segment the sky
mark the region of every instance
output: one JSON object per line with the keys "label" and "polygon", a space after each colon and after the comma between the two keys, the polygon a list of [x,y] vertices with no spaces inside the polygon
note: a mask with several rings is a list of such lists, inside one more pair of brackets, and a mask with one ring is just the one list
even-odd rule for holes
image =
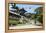
{"label": "sky", "polygon": [[33,11],[35,10],[35,9],[39,7],[42,7],[42,5],[36,5],[24,4],[16,4],[16,6],[18,6],[20,8],[24,8],[27,12],[25,13],[37,13]]}
{"label": "sky", "polygon": [[[37,13],[33,11],[35,10],[35,9],[39,7],[42,7],[42,5],[37,5],[25,4],[16,4],[16,7],[17,5],[20,9],[23,8],[28,12],[25,13]],[[11,6],[12,8],[11,4],[9,8],[12,9]]]}

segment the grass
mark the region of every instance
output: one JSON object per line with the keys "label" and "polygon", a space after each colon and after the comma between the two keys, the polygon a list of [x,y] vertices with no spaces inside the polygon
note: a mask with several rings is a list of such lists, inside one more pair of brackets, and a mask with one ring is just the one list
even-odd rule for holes
{"label": "grass", "polygon": [[23,24],[22,23],[18,21],[20,20],[14,19],[9,19],[9,24],[11,27],[11,23],[13,25]]}
{"label": "grass", "polygon": [[14,19],[9,19],[9,25],[14,24],[12,25],[17,25],[19,21]]}

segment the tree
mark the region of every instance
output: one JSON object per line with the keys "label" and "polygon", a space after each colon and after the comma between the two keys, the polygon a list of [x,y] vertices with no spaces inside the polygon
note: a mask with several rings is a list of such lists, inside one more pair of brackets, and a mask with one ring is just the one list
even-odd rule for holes
{"label": "tree", "polygon": [[16,4],[15,3],[11,3],[13,9],[17,8],[16,7]]}
{"label": "tree", "polygon": [[35,15],[35,24],[37,19],[40,23],[43,23],[43,7],[39,7],[35,9],[36,14]]}
{"label": "tree", "polygon": [[35,9],[36,14],[39,15],[40,13],[40,16],[43,12],[43,7],[39,7]]}

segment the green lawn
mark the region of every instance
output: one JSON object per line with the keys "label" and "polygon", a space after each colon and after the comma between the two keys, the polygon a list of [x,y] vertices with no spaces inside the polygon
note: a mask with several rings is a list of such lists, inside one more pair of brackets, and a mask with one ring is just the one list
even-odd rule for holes
{"label": "green lawn", "polygon": [[9,19],[9,25],[12,25],[10,24],[15,25],[22,24],[22,23],[18,21],[20,20],[14,19]]}

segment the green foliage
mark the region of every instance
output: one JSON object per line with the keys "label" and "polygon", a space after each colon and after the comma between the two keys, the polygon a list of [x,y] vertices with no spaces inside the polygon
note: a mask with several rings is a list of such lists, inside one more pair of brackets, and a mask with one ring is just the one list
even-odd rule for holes
{"label": "green foliage", "polygon": [[[35,20],[38,20],[39,22],[43,23],[43,7],[39,7],[35,9],[36,14],[35,15]],[[36,22],[37,21],[35,21],[35,22]]]}
{"label": "green foliage", "polygon": [[22,24],[23,23],[18,21],[20,20],[14,19],[9,19],[9,26],[11,26],[11,24],[14,25]]}
{"label": "green foliage", "polygon": [[38,19],[38,21],[42,23],[43,25],[43,16],[40,16]]}
{"label": "green foliage", "polygon": [[42,13],[43,11],[43,7],[39,7],[35,9],[36,14],[38,15]]}
{"label": "green foliage", "polygon": [[11,19],[9,19],[9,24],[12,25],[10,24],[14,25],[13,24],[17,25],[18,23],[17,24],[18,21]]}

